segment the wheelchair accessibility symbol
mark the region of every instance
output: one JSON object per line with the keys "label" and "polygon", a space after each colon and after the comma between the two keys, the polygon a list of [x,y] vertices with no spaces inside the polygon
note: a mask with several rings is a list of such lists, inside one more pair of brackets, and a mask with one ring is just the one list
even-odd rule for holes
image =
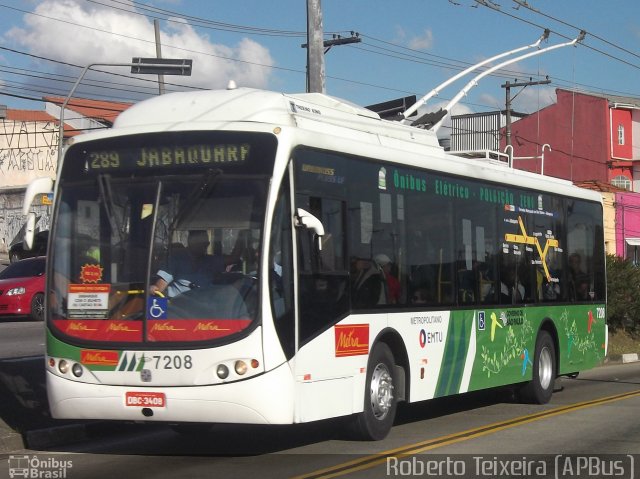
{"label": "wheelchair accessibility symbol", "polygon": [[485,317],[485,313],[484,311],[480,311],[479,310],[477,320],[478,318],[478,330],[483,331],[484,331],[486,326]]}
{"label": "wheelchair accessibility symbol", "polygon": [[147,301],[147,317],[154,319],[167,319],[167,298],[149,297]]}

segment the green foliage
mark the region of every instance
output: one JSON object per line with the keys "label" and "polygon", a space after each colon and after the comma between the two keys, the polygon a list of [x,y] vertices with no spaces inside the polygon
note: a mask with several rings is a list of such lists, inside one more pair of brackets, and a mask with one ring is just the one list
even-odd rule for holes
{"label": "green foliage", "polygon": [[612,255],[607,255],[607,299],[608,325],[613,331],[624,330],[634,333],[640,333],[640,268],[634,266],[631,261]]}

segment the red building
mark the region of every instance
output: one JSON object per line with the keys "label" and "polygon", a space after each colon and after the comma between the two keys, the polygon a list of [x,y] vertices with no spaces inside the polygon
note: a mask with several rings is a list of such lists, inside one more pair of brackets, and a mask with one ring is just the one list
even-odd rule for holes
{"label": "red building", "polygon": [[[635,98],[575,92],[557,88],[557,102],[511,124],[511,142],[513,147],[514,167],[530,171],[541,172],[543,168],[546,175],[577,181],[593,180],[613,184],[631,191],[640,191],[640,166],[633,167],[640,158],[640,148],[633,144],[640,144],[640,98]],[[505,135],[501,135],[501,150],[505,148]],[[541,158],[544,151],[544,168]],[[526,159],[517,159],[523,157],[534,157]]]}

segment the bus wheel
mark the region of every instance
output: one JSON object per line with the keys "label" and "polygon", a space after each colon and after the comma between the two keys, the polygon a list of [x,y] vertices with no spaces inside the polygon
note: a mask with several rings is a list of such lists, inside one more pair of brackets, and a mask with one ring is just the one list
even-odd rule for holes
{"label": "bus wheel", "polygon": [[394,395],[394,382],[395,378],[394,361],[393,355],[389,347],[384,343],[378,343],[373,349],[370,355],[367,367],[367,378],[364,399],[364,411],[355,416],[353,424],[353,431],[359,440],[380,440],[386,437],[392,427],[395,417],[397,405],[397,401]]}
{"label": "bus wheel", "polygon": [[536,342],[535,354],[533,364],[533,379],[521,388],[520,395],[523,402],[538,404],[543,404],[548,403],[551,398],[554,388],[554,384],[556,376],[556,353],[554,343],[550,334],[543,330],[539,332]]}

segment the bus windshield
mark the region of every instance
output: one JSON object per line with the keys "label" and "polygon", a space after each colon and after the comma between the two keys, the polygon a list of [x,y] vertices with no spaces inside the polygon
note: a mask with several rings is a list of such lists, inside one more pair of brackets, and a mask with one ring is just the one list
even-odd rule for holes
{"label": "bus windshield", "polygon": [[66,156],[57,193],[52,246],[50,254],[49,301],[50,320],[54,334],[73,337],[88,342],[148,343],[152,344],[219,340],[245,331],[258,321],[259,274],[258,255],[262,245],[266,202],[275,153],[275,139],[267,135],[214,134],[208,133],[141,135],[72,145]]}

